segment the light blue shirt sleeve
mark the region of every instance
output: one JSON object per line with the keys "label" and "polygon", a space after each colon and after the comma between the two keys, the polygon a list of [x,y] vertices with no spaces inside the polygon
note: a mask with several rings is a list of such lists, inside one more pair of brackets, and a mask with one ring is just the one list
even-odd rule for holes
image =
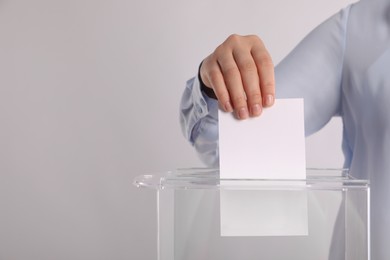
{"label": "light blue shirt sleeve", "polygon": [[188,141],[193,145],[202,161],[208,166],[213,167],[217,167],[219,163],[218,134],[218,104],[217,100],[208,97],[208,96],[201,92],[198,77],[194,77],[187,82],[180,104],[180,121],[183,134]]}
{"label": "light blue shirt sleeve", "polygon": [[341,115],[341,89],[344,59],[345,55],[346,35],[350,7],[347,7],[324,22],[320,25],[301,41],[295,49],[275,68],[276,86],[276,94],[278,98],[304,98],[305,112],[305,130],[307,136],[312,134],[321,129],[334,116]]}
{"label": "light blue shirt sleeve", "polygon": [[[304,98],[305,106],[305,126],[307,136],[321,129],[333,116],[340,114],[341,86],[341,81],[345,43],[346,26],[348,18],[349,9],[348,7],[330,18],[315,29],[275,68],[276,84],[276,98]],[[180,108],[180,120],[183,133],[186,138],[195,148],[201,160],[208,166],[217,167],[219,162],[218,143],[218,103],[201,92],[198,78],[196,77],[188,81],[182,97]]]}

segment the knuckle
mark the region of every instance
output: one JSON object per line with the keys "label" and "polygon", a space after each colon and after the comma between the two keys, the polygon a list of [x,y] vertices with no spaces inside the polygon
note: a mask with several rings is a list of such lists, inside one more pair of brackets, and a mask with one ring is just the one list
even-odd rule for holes
{"label": "knuckle", "polygon": [[270,56],[268,55],[262,59],[262,66],[267,66],[265,67],[273,68],[274,66],[273,62]]}
{"label": "knuckle", "polygon": [[262,96],[259,92],[251,92],[253,93],[248,93],[248,101],[252,103],[258,103],[260,100],[261,102]]}
{"label": "knuckle", "polygon": [[273,68],[273,62],[271,56],[265,51],[264,51],[259,54],[258,53],[258,58],[260,62],[260,65],[265,66],[272,66]]}
{"label": "knuckle", "polygon": [[251,44],[252,48],[257,49],[263,49],[261,50],[265,49],[265,47],[264,43],[261,38],[256,35],[249,35],[247,36],[246,36],[248,40]]}
{"label": "knuckle", "polygon": [[241,36],[237,34],[231,34],[226,40],[224,43],[228,45],[232,44],[233,45],[238,43],[242,41],[241,40],[243,36]]}
{"label": "knuckle", "polygon": [[257,68],[254,62],[250,60],[246,60],[248,61],[245,61],[241,64],[240,65],[241,69],[247,72],[253,72],[257,71]]}
{"label": "knuckle", "polygon": [[246,104],[246,97],[245,99],[244,95],[240,95],[232,97],[232,101],[235,107],[239,107],[247,105]]}
{"label": "knuckle", "polygon": [[265,81],[267,82],[262,82],[261,85],[263,92],[272,92],[272,93],[274,92],[275,82],[273,81]]}
{"label": "knuckle", "polygon": [[220,71],[216,69],[210,69],[208,72],[208,76],[210,80],[212,83],[217,82],[221,75]]}
{"label": "knuckle", "polygon": [[229,101],[229,95],[224,91],[218,90],[220,89],[216,89],[214,90],[217,97],[220,103],[224,104],[225,102]]}
{"label": "knuckle", "polygon": [[224,71],[224,75],[227,77],[234,77],[238,75],[239,73],[238,68],[236,67],[231,66],[231,67],[226,68]]}
{"label": "knuckle", "polygon": [[252,35],[254,34],[250,35],[245,36],[252,41],[255,42],[263,44],[261,43],[263,43],[261,39],[261,38],[256,35]]}
{"label": "knuckle", "polygon": [[233,33],[235,34],[231,34],[227,39],[228,40],[234,41],[239,39],[240,37],[241,39],[241,36],[237,34]]}

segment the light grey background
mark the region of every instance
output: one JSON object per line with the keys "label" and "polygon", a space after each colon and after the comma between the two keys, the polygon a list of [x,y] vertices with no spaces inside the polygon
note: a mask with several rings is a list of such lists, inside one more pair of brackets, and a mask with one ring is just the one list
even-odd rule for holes
{"label": "light grey background", "polygon": [[[0,0],[0,260],[91,259],[156,259],[156,201],[154,191],[134,188],[131,184],[134,177],[141,174],[178,168],[201,165],[192,149],[182,136],[178,121],[178,107],[185,81],[196,74],[199,62],[230,34],[258,34],[264,40],[277,64],[314,26],[352,1],[346,0],[228,0],[167,1],[81,0]],[[340,146],[341,127],[340,120],[333,120],[330,126],[317,135],[307,139],[308,166],[337,167],[342,165]]]}

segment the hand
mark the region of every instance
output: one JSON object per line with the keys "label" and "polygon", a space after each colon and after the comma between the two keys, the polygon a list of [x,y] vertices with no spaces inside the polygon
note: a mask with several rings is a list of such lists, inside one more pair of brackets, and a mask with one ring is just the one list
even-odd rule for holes
{"label": "hand", "polygon": [[204,60],[200,69],[200,75],[202,80],[205,85],[213,90],[218,99],[220,107],[227,112],[235,112],[238,119],[245,119],[251,116],[258,116],[262,113],[262,108],[272,106],[274,102],[275,90],[274,67],[271,57],[259,37],[251,35],[247,36],[231,35],[211,54]]}

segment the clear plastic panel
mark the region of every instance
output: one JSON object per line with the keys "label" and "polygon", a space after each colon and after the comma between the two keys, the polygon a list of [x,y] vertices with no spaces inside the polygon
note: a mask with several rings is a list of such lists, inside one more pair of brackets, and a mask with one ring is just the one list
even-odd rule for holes
{"label": "clear plastic panel", "polygon": [[303,180],[291,179],[293,180],[283,179],[284,180],[276,179],[219,179],[219,170],[215,169],[201,168],[191,168],[187,169],[180,169],[168,172],[148,174],[136,177],[133,184],[140,187],[155,189],[215,189],[219,190],[226,189],[282,189],[334,189],[338,190],[346,188],[352,189],[356,187],[357,189],[368,187],[368,182],[365,180],[359,180],[350,176],[347,169],[307,169],[307,178]]}
{"label": "clear plastic panel", "polygon": [[[369,186],[367,181],[352,179],[346,170],[308,170],[308,176],[306,180],[295,181],[283,180],[219,180],[218,171],[201,169],[188,169],[161,174],[140,176],[134,181],[137,186],[156,189],[158,198],[158,252],[159,260],[242,260],[257,260],[261,259],[272,260],[314,260],[364,260],[369,259]],[[257,198],[261,200],[282,192],[286,197],[305,197],[307,205],[307,227],[308,233],[304,235],[244,236],[221,236],[221,197],[234,196],[243,192],[251,199],[250,210],[256,209],[260,212],[267,212],[271,210],[264,204],[256,203]],[[233,212],[238,216],[242,215],[245,220],[246,209],[241,212]]]}

